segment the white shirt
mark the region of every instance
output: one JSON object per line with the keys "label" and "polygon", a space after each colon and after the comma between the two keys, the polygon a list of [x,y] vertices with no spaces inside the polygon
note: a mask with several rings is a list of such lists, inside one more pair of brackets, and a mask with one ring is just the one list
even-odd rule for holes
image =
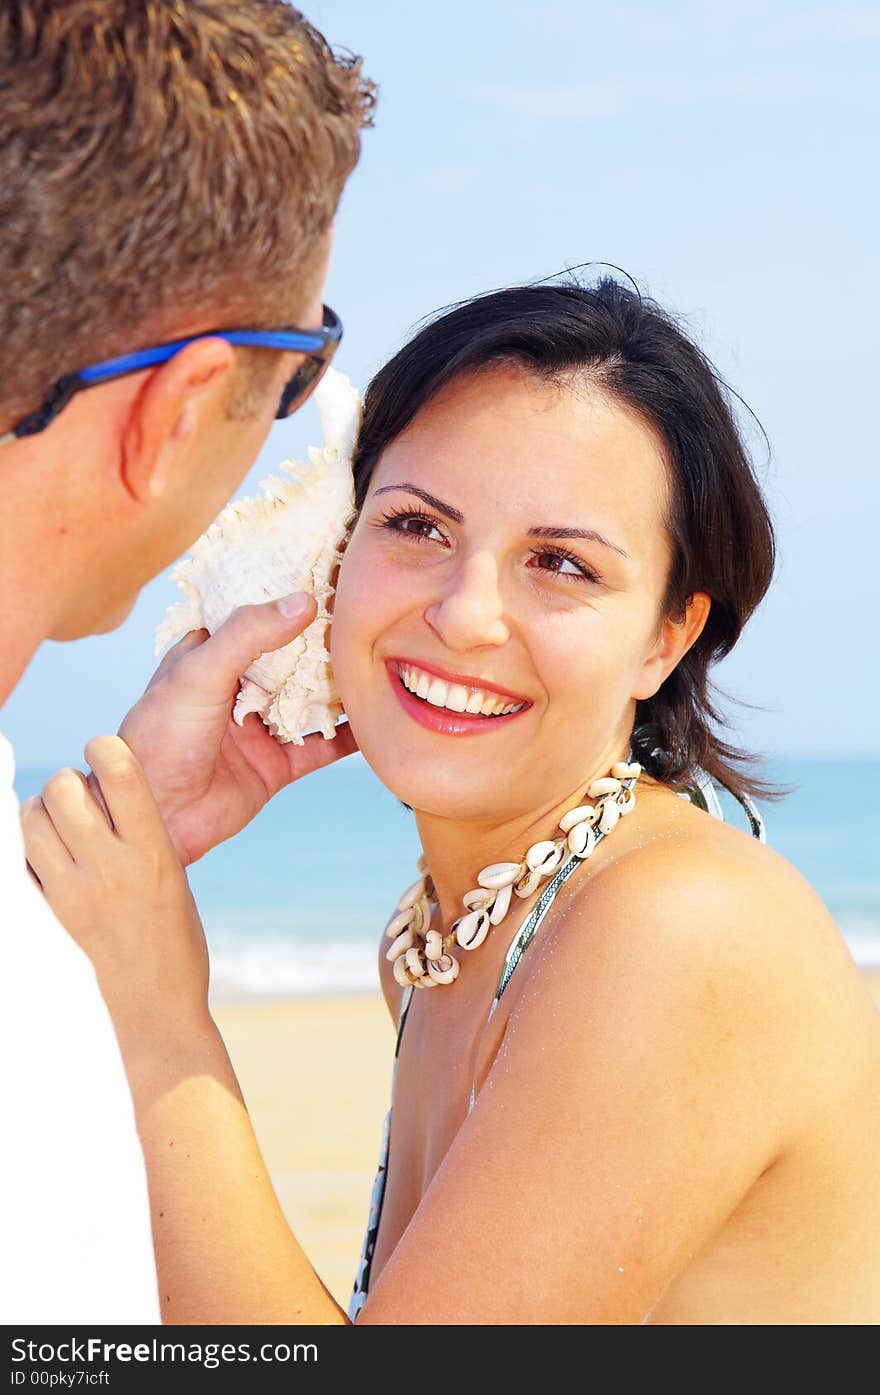
{"label": "white shirt", "polygon": [[54,916],[26,870],[17,799],[12,787],[15,763],[11,747],[0,732],[0,1048],[2,1140],[0,1147],[0,1322],[40,1324],[158,1324],[160,1320],[145,1168],[120,1050],[91,963]]}

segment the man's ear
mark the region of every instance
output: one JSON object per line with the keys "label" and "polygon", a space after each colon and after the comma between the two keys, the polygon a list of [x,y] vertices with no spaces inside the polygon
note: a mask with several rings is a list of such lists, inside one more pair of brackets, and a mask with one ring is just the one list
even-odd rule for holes
{"label": "man's ear", "polygon": [[699,637],[706,623],[711,607],[711,599],[707,593],[694,593],[687,601],[685,617],[683,621],[676,623],[664,618],[655,645],[643,663],[636,689],[631,695],[635,699],[644,700],[654,696],[668,676]]}
{"label": "man's ear", "polygon": [[216,338],[198,339],[182,349],[171,359],[150,372],[131,404],[127,420],[120,435],[122,483],[133,500],[146,503],[160,498],[175,475],[174,466],[187,451],[189,440],[203,421],[220,408],[221,394],[226,393],[234,361],[234,350],[227,341]]}

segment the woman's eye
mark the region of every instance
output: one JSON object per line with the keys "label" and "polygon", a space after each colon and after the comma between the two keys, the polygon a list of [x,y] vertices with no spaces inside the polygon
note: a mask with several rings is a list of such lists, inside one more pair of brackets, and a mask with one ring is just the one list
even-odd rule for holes
{"label": "woman's eye", "polygon": [[580,559],[569,553],[551,550],[533,554],[537,560],[537,568],[574,580],[581,580],[598,581],[597,575]]}
{"label": "woman's eye", "polygon": [[399,531],[412,534],[421,537],[427,537],[432,532],[437,532],[436,526],[427,521],[416,517],[402,520],[397,526]]}
{"label": "woman's eye", "polygon": [[398,512],[385,515],[379,525],[393,532],[401,533],[416,540],[432,540],[429,535],[433,532],[438,534],[441,541],[445,539],[432,518],[419,512]]}

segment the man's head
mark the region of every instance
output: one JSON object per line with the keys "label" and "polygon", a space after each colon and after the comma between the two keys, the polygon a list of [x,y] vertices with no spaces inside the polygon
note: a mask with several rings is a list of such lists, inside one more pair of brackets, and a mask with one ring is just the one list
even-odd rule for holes
{"label": "man's head", "polygon": [[[0,351],[0,434],[40,405],[55,379],[116,355],[215,329],[318,326],[333,219],[342,188],[359,155],[359,129],[370,121],[374,89],[361,78],[359,59],[339,59],[298,11],[278,0],[8,0],[0,11],[0,103],[5,129],[0,151],[0,268],[5,300]],[[0,485],[4,506],[24,500],[42,511],[45,532],[68,557],[69,601],[53,618],[53,637],[67,638],[118,624],[146,580],[188,546],[240,483],[266,435],[284,385],[301,360],[296,354],[200,338],[162,365],[78,394],[45,431],[0,447]]]}

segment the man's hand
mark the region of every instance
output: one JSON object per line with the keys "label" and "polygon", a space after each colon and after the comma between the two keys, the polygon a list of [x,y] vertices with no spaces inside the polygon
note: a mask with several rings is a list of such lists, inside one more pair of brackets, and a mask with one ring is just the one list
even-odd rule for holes
{"label": "man's hand", "polygon": [[292,613],[286,618],[275,602],[238,608],[212,637],[204,629],[187,634],[162,660],[145,693],[126,716],[118,732],[140,761],[178,856],[185,866],[245,827],[271,797],[289,783],[358,749],[348,723],[338,726],[335,738],[327,741],[319,732],[309,735],[302,746],[278,743],[255,713],[248,716],[240,728],[231,717],[241,675],[257,657],[291,642],[316,617],[314,598],[300,594],[284,601]]}

